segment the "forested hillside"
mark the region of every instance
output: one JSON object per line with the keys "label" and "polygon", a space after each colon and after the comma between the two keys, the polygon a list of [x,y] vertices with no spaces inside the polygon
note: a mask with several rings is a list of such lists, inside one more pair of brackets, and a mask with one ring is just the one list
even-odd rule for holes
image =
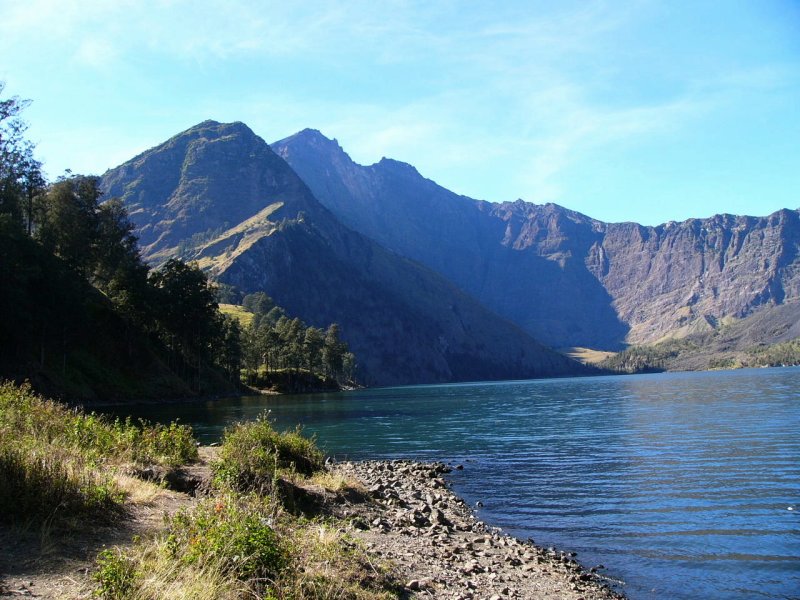
{"label": "forested hillside", "polygon": [[45,179],[31,143],[25,139],[25,123],[20,117],[26,103],[14,97],[0,101],[0,282],[0,378],[30,379],[36,387],[51,394],[77,401],[106,401],[235,391],[238,385],[240,356],[238,324],[219,313],[212,286],[198,267],[171,260],[153,273],[141,258],[126,211],[117,199],[100,204],[99,178],[69,174],[49,184]]}

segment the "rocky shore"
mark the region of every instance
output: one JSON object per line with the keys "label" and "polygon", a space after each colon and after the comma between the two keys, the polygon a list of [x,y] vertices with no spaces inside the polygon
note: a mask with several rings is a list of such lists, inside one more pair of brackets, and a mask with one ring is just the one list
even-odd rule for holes
{"label": "rocky shore", "polygon": [[[450,490],[445,477],[450,468],[443,464],[406,461],[363,461],[328,463],[329,481],[341,481],[339,491],[311,482],[284,483],[283,489],[294,502],[292,509],[308,517],[334,517],[335,527],[359,541],[367,558],[363,577],[372,577],[380,564],[392,579],[405,587],[401,598],[439,598],[447,600],[618,600],[624,597],[609,588],[601,566],[581,567],[573,554],[539,547],[527,541],[518,540],[478,520],[468,505]],[[0,528],[0,595],[48,598],[95,598],[96,587],[92,579],[99,550],[112,546],[130,548],[134,539],[157,535],[164,525],[164,517],[196,505],[210,488],[210,463],[217,458],[217,448],[202,447],[198,463],[179,470],[173,478],[144,470],[126,480],[138,490],[129,504],[123,521],[83,528],[64,538],[49,538],[47,551],[35,532],[24,536],[18,531]],[[159,480],[160,485],[142,482],[140,478]]]}
{"label": "rocky shore", "polygon": [[394,564],[398,573],[405,581],[410,597],[462,600],[547,599],[581,600],[619,599],[624,597],[608,587],[608,580],[601,574],[602,566],[585,567],[576,562],[574,554],[538,547],[529,542],[518,540],[477,520],[470,508],[450,490],[443,476],[451,469],[442,463],[427,464],[409,461],[366,461],[334,463],[332,470],[362,483],[371,499],[366,502],[348,502],[340,507],[341,515],[352,524],[355,536],[361,540],[371,554]]}

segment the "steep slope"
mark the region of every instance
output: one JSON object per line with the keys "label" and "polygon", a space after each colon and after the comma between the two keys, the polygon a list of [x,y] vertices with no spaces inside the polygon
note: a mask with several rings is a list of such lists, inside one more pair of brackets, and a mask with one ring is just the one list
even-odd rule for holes
{"label": "steep slope", "polygon": [[104,174],[102,181],[107,197],[122,197],[136,228],[143,254],[149,261],[157,263],[216,237],[221,232],[237,225],[266,207],[290,199],[295,213],[305,209],[310,197],[303,184],[278,156],[243,123],[222,124],[211,121],[205,121]]}
{"label": "steep slope", "polygon": [[763,218],[724,215],[648,228],[633,223],[607,224],[552,204],[539,205],[523,202],[493,204],[459,196],[422,177],[413,167],[385,159],[371,166],[358,165],[333,141],[314,130],[305,130],[272,146],[302,176],[320,201],[354,229],[401,254],[428,265],[479,299],[482,303],[552,346],[582,346],[617,350],[623,342],[645,343],[715,328],[727,318],[742,318],[756,311],[800,297],[800,218],[797,211],[784,210]]}
{"label": "steep slope", "polygon": [[741,320],[731,319],[713,328],[707,325],[704,329],[686,332],[685,337],[667,339],[656,344],[641,346],[634,346],[599,363],[602,367],[623,372],[662,370],[701,370],[717,368],[749,367],[788,364],[797,364],[800,359],[800,301],[792,301],[785,304],[766,306]]}
{"label": "steep slope", "polygon": [[648,342],[701,327],[714,327],[727,317],[742,318],[763,307],[773,306],[800,298],[800,214],[796,211],[782,210],[766,217],[747,217],[723,215],[652,227],[643,227],[633,224],[607,224],[602,242],[592,248],[587,258],[587,265],[615,299],[614,304],[622,319],[631,324],[630,340],[637,343]]}
{"label": "steep slope", "polygon": [[516,323],[537,338],[552,346],[587,346],[617,349],[628,331],[611,306],[612,298],[584,265],[584,257],[600,236],[596,221],[551,205],[538,207],[520,202],[508,205],[498,205],[459,196],[422,177],[412,166],[388,159],[367,167],[355,164],[336,142],[313,130],[305,130],[272,146],[297,171],[321,202],[338,216],[345,224],[398,253],[432,267],[494,311]]}
{"label": "steep slope", "polygon": [[226,124],[205,121],[103,175],[103,183],[109,196],[119,195],[131,211],[147,259],[158,262],[177,255],[197,261],[221,282],[232,284],[247,292],[264,290],[290,312],[317,326],[338,321],[351,348],[359,358],[366,381],[384,384],[545,376],[580,372],[579,365],[540,345],[512,323],[502,320],[434,272],[382,248],[377,243],[341,225],[315,198],[291,168],[242,123]]}
{"label": "steep slope", "polygon": [[48,251],[6,220],[0,221],[0,315],[0,380],[29,381],[38,392],[74,402],[85,403],[131,401],[153,398],[198,396],[198,384],[202,393],[235,393],[237,388],[212,367],[204,367],[201,381],[183,375],[170,366],[166,349],[118,310],[106,296],[91,285],[65,262]]}

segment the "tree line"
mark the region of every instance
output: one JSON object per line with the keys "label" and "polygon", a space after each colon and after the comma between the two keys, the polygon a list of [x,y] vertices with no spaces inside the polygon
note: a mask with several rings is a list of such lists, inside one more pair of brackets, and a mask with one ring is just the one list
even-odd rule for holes
{"label": "tree line", "polygon": [[34,145],[24,137],[27,126],[20,115],[28,103],[17,98],[2,98],[4,84],[0,81],[0,273],[3,283],[0,295],[0,365],[30,363],[34,358],[40,369],[66,368],[91,338],[85,328],[112,326],[99,321],[98,300],[72,279],[68,272],[101,294],[112,307],[122,331],[115,333],[133,354],[143,337],[160,349],[168,368],[198,391],[203,391],[203,376],[210,370],[224,373],[229,382],[238,382],[241,375],[264,369],[301,369],[338,378],[351,375],[356,363],[339,338],[338,327],[332,326],[324,332],[289,318],[262,294],[250,297],[251,306],[259,308],[253,326],[244,331],[236,319],[219,312],[215,287],[198,267],[173,258],[154,271],[141,259],[133,226],[120,199],[102,200],[99,177],[68,173],[49,183],[34,155]]}
{"label": "tree line", "polygon": [[330,378],[340,382],[352,382],[355,376],[356,360],[346,343],[340,339],[340,327],[335,322],[324,329],[308,326],[298,318],[289,318],[281,307],[277,306],[269,296],[262,291],[244,296],[242,306],[254,315],[243,336],[243,363],[246,381],[255,383],[260,373],[279,370],[304,371],[323,378]]}

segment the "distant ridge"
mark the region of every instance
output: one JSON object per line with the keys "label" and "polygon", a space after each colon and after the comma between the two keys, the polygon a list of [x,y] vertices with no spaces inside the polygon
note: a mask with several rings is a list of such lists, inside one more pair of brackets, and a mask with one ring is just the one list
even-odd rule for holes
{"label": "distant ridge", "polygon": [[604,223],[554,204],[538,205],[521,201],[496,204],[460,196],[419,175],[415,169],[387,159],[366,167],[353,162],[343,149],[317,131],[307,130],[271,145],[307,183],[317,198],[348,226],[404,256],[431,267],[493,310],[553,347],[581,346],[615,351],[627,343],[648,343],[672,336],[682,336],[800,298],[800,213],[785,209],[764,217],[722,215],[647,228],[634,223]]}

